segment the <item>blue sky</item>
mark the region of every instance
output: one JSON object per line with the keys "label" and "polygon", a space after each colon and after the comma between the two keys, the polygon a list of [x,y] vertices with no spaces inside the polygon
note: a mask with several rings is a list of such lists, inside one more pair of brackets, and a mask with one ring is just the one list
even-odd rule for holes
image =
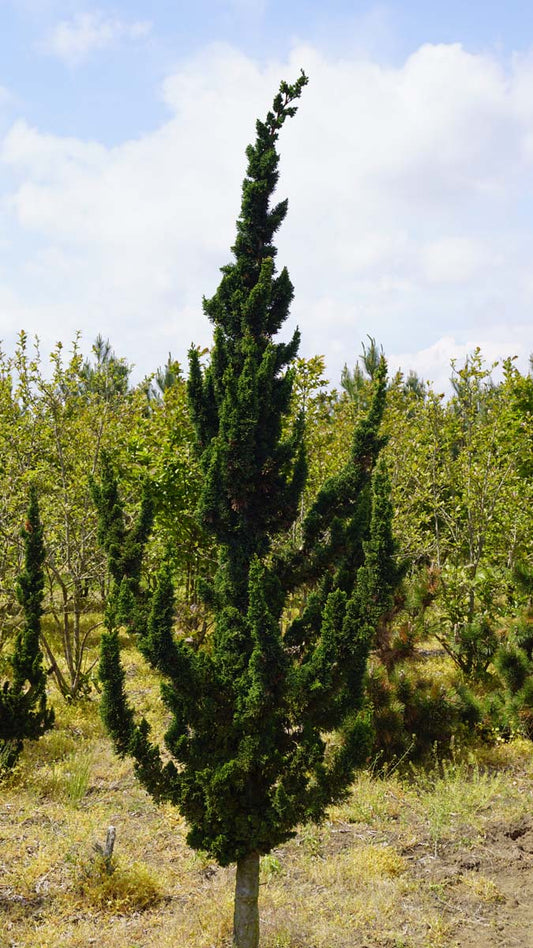
{"label": "blue sky", "polygon": [[[533,6],[518,0],[470,0],[401,2],[377,4],[342,0],[304,2],[297,0],[197,0],[193,3],[146,2],[92,3],[57,0],[0,0],[0,39],[2,84],[13,93],[11,116],[22,110],[29,121],[45,125],[47,130],[56,134],[94,137],[109,144],[154,127],[166,114],[158,92],[158,84],[183,61],[212,42],[225,41],[261,62],[271,58],[284,59],[296,41],[307,41],[337,56],[359,51],[370,52],[377,62],[398,64],[423,43],[462,43],[470,52],[492,52],[504,61],[518,51],[528,52],[533,43]],[[142,42],[128,42],[124,37],[91,52],[75,64],[43,51],[43,42],[62,22],[74,26],[85,15],[111,21],[150,24]]]}
{"label": "blue sky", "polygon": [[201,312],[201,297],[214,291],[233,238],[246,145],[282,77],[291,79],[302,65],[311,76],[298,115],[283,132],[280,194],[289,196],[290,212],[279,238],[279,261],[288,264],[296,289],[292,320],[301,326],[304,354],[325,353],[331,381],[337,381],[344,360],[352,363],[367,332],[381,340],[393,366],[412,367],[443,385],[450,361],[479,343],[489,359],[516,353],[524,367],[533,345],[533,216],[533,7],[520,2],[420,3],[281,2],[274,0],[198,0],[194,3],[87,2],[56,0],[0,0],[0,337],[9,351],[20,328],[39,335],[45,349],[81,330],[86,349],[99,331],[144,374],[164,361],[169,350],[182,359],[190,342],[209,343],[209,328]]}

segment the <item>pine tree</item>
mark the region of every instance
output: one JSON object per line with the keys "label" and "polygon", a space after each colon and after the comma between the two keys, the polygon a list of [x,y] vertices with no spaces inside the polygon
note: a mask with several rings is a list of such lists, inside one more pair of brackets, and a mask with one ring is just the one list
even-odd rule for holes
{"label": "pine tree", "polygon": [[374,337],[368,336],[368,347],[363,341],[361,355],[351,371],[346,362],[341,373],[340,385],[357,410],[364,410],[368,408],[368,400],[371,381],[375,378],[379,368],[383,354],[383,349],[377,343]]}
{"label": "pine tree", "polygon": [[44,592],[44,573],[43,568],[45,552],[36,491],[32,488],[25,526],[22,531],[24,546],[24,568],[18,579],[17,594],[23,610],[23,623],[15,638],[14,649],[11,659],[12,681],[5,681],[0,691],[0,771],[6,771],[13,767],[22,749],[24,739],[37,739],[52,726],[54,719],[53,709],[47,707],[46,690],[46,676],[43,666],[43,657],[39,643]]}
{"label": "pine tree", "polygon": [[80,392],[86,395],[90,393],[97,394],[102,397],[104,401],[110,402],[121,396],[125,395],[128,389],[129,379],[132,368],[124,358],[117,357],[108,338],[106,341],[99,333],[92,347],[93,361],[86,359],[81,367],[80,374]]}
{"label": "pine tree", "polygon": [[[386,365],[382,358],[376,371],[371,407],[354,434],[349,464],[323,486],[303,525],[303,542],[298,550],[276,541],[295,521],[306,472],[301,418],[287,437],[282,437],[282,423],[288,411],[294,375],[289,365],[298,352],[299,332],[284,344],[273,339],[287,317],[293,290],[286,268],[275,274],[273,237],[287,213],[287,201],[269,206],[278,178],[277,136],[307,81],[303,74],[293,86],[283,83],[265,122],[258,121],[256,143],[247,150],[248,163],[233,262],[223,268],[220,287],[203,305],[216,330],[209,366],[203,370],[196,349],[190,352],[189,394],[204,477],[199,516],[218,543],[219,559],[214,583],[203,591],[215,618],[215,628],[207,648],[197,649],[173,633],[172,585],[168,569],[163,567],[140,648],[163,678],[162,699],[173,718],[164,740],[172,760],[164,762],[144,720],[137,724],[125,693],[116,629],[104,634],[101,664],[105,719],[119,752],[133,755],[138,776],[154,797],[175,803],[189,822],[189,845],[209,852],[221,865],[237,863],[234,927],[235,948],[256,948],[259,936],[258,885],[260,856],[293,836],[297,823],[322,818],[327,805],[341,797],[369,749],[370,728],[363,705],[366,659],[378,620],[390,599],[385,559],[392,557],[382,482],[373,494],[372,472],[383,441],[379,434],[386,387]],[[304,586],[308,593],[303,614],[289,623],[284,610],[288,596]],[[333,744],[324,737],[331,730],[339,733]]]}

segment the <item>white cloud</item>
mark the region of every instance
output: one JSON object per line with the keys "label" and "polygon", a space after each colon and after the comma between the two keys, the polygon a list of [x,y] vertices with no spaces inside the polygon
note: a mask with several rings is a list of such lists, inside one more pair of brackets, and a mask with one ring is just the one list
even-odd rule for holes
{"label": "white cloud", "polygon": [[218,268],[228,261],[245,164],[244,149],[253,136],[255,118],[265,113],[281,78],[293,79],[302,65],[311,77],[296,118],[282,129],[280,196],[290,195],[290,210],[278,239],[280,264],[287,264],[296,289],[292,323],[300,323],[305,354],[326,353],[330,378],[335,381],[345,360],[352,363],[367,332],[377,337],[389,354],[402,353],[403,367],[437,378],[437,364],[448,374],[449,350],[486,344],[488,353],[520,351],[525,359],[531,345],[531,265],[533,241],[526,207],[533,205],[533,64],[526,58],[515,60],[509,73],[490,56],[469,54],[458,45],[423,46],[398,69],[358,58],[329,59],[312,47],[296,47],[288,62],[259,65],[229,46],[211,46],[167,77],[161,89],[170,117],[154,131],[114,147],[50,135],[18,120],[3,141],[0,158],[16,182],[0,212],[26,260],[0,274],[19,302],[9,310],[26,318],[26,328],[64,339],[81,327],[91,340],[99,330],[110,335],[116,348],[147,371],[165,359],[169,348],[181,358],[190,342],[208,343],[211,330],[201,312],[201,297],[217,288]]}
{"label": "white cloud", "polygon": [[430,346],[421,350],[396,354],[388,360],[392,374],[400,368],[406,376],[411,369],[418,373],[421,378],[432,383],[437,391],[450,392],[451,363],[454,359],[458,367],[462,367],[468,355],[480,346],[487,368],[498,362],[498,366],[494,372],[494,379],[501,375],[501,364],[504,359],[517,356],[517,366],[524,372],[527,368],[529,351],[526,341],[531,332],[531,326],[503,325],[495,332],[483,332],[462,342],[453,336],[443,336]]}
{"label": "white cloud", "polygon": [[107,149],[100,144],[84,142],[74,138],[59,137],[42,133],[31,127],[23,120],[17,120],[6,135],[2,144],[1,155],[3,162],[15,168],[30,182],[42,182],[48,186],[52,184],[63,190],[70,174],[79,175],[83,173],[97,175],[103,171],[108,157]]}
{"label": "white cloud", "polygon": [[110,17],[99,11],[91,11],[76,14],[71,20],[64,20],[58,23],[42,42],[41,47],[43,51],[60,59],[69,66],[76,66],[82,63],[94,52],[110,47],[123,40],[134,40],[144,37],[150,32],[151,24],[147,21],[139,21],[127,22],[115,17]]}
{"label": "white cloud", "polygon": [[498,265],[500,258],[490,253],[481,241],[476,240],[466,237],[443,237],[428,243],[422,250],[422,268],[429,283],[435,283],[466,284],[479,274],[485,267]]}

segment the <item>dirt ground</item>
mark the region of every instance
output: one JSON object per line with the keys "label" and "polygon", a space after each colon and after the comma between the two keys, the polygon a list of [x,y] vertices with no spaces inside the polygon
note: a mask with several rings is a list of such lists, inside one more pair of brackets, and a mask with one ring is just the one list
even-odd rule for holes
{"label": "dirt ground", "polygon": [[435,856],[417,851],[418,847],[403,854],[410,861],[412,874],[424,876],[435,888],[436,898],[441,893],[443,912],[450,924],[454,940],[460,948],[533,948],[533,816],[509,823],[490,823],[485,831],[485,838],[477,845],[461,850],[456,845],[442,848]]}
{"label": "dirt ground", "polygon": [[[478,842],[441,841],[435,852],[427,841],[401,846],[401,833],[381,833],[360,825],[338,823],[328,836],[328,858],[334,858],[362,845],[372,846],[373,842],[393,844],[405,862],[408,876],[419,883],[446,924],[447,935],[434,943],[449,948],[533,948],[533,817],[526,817],[508,823],[488,822]],[[395,936],[362,928],[359,933],[358,948],[401,948],[422,945],[428,948],[433,944],[431,937],[423,938],[420,927],[412,915],[427,909],[427,901],[419,902],[416,898],[409,909],[406,905],[398,906],[397,927]],[[16,915],[34,916],[37,924],[47,897],[44,890],[28,899],[11,894],[0,900],[0,917],[7,908],[13,913],[14,929],[18,927],[15,919]],[[122,919],[133,946],[147,944],[146,937],[127,927],[133,920]],[[211,865],[206,868],[203,885],[209,888],[223,872]],[[79,946],[80,940],[64,932],[57,944]],[[274,942],[311,948],[316,942],[305,939]],[[158,908],[161,923],[163,915],[176,912],[176,904]],[[3,941],[0,934],[0,945],[18,946],[18,939]],[[96,943],[94,927],[86,943]],[[85,918],[84,913],[70,917],[70,921]],[[405,942],[399,933],[402,929],[401,917],[404,923]],[[349,944],[342,939],[334,944]],[[105,935],[101,943],[108,943]],[[109,944],[117,944],[114,937]],[[135,921],[140,921],[137,911]]]}
{"label": "dirt ground", "polygon": [[[377,776],[361,771],[345,801],[330,810],[324,824],[303,826],[295,838],[265,857],[262,867],[260,906],[263,948],[533,948],[533,759],[531,742],[518,739],[454,758]],[[97,706],[63,707],[55,729],[27,750],[15,775],[3,785],[0,800],[0,948],[208,948],[230,948],[234,869],[218,867],[206,854],[193,852],[185,845],[186,825],[171,804],[155,804],[139,785],[129,761],[118,761],[102,731]],[[104,841],[108,825],[117,827],[116,866],[111,875],[99,871],[93,844]]]}

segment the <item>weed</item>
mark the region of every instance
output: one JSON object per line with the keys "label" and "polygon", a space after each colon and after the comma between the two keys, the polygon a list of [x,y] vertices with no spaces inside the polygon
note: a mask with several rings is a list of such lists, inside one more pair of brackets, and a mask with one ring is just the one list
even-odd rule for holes
{"label": "weed", "polygon": [[316,868],[309,868],[309,878],[319,884],[336,886],[349,884],[358,886],[372,884],[381,879],[394,878],[402,874],[406,868],[405,862],[401,855],[390,846],[369,844],[362,846],[352,847],[345,852],[329,858],[324,864],[318,863]]}
{"label": "weed", "polygon": [[295,941],[294,936],[287,932],[283,931],[277,933],[273,942],[270,942],[271,948],[303,948],[303,943],[299,940]]}
{"label": "weed", "polygon": [[81,750],[80,752],[35,770],[28,782],[40,796],[75,807],[79,805],[85,796],[89,785],[93,756],[91,752]]}
{"label": "weed", "polygon": [[342,814],[343,819],[351,823],[364,823],[369,824],[397,819],[401,812],[403,803],[404,790],[399,779],[393,776],[387,778],[375,777],[367,773],[361,773],[357,777],[352,790],[345,804],[340,807],[332,808],[331,815],[333,819],[337,818]]}
{"label": "weed", "polygon": [[322,835],[319,828],[314,824],[309,824],[302,827],[298,835],[298,841],[303,847],[306,853],[312,857],[317,857],[321,855],[322,847]]}
{"label": "weed", "polygon": [[261,859],[260,870],[261,876],[261,880],[263,883],[267,883],[283,874],[283,868],[278,858],[274,854],[270,853]]}
{"label": "weed", "polygon": [[32,744],[31,751],[31,759],[42,763],[62,760],[72,754],[76,748],[76,741],[75,737],[64,730],[56,728],[47,733],[41,740],[39,746]]}
{"label": "weed", "polygon": [[428,925],[430,932],[428,939],[423,944],[423,948],[445,948],[445,946],[449,945],[449,939],[450,929],[448,924],[440,916],[430,920]]}
{"label": "weed", "polygon": [[292,940],[290,935],[284,933],[277,935],[273,944],[273,948],[292,948]]}
{"label": "weed", "polygon": [[429,834],[434,844],[436,854],[439,842],[448,835],[450,830],[457,831],[457,827],[464,826],[470,832],[475,829],[480,814],[489,807],[493,800],[502,790],[504,779],[502,774],[490,773],[482,769],[476,761],[472,760],[466,762],[453,760],[436,760],[432,768],[428,770],[413,769],[414,787],[416,794],[416,805],[427,824]]}
{"label": "weed", "polygon": [[506,897],[501,893],[494,881],[476,873],[472,874],[464,875],[461,880],[463,884],[467,886],[480,900],[487,903],[504,902]]}
{"label": "weed", "polygon": [[77,888],[78,894],[83,906],[90,906],[97,909],[113,913],[129,913],[133,911],[142,911],[158,903],[163,898],[159,884],[154,878],[152,873],[143,865],[137,862],[124,866],[113,860],[110,865],[102,856],[96,856],[81,867]]}
{"label": "weed", "polygon": [[87,791],[89,785],[92,762],[92,755],[88,754],[79,754],[73,761],[65,776],[65,789],[66,797],[69,803],[74,806],[78,805],[84,797]]}

